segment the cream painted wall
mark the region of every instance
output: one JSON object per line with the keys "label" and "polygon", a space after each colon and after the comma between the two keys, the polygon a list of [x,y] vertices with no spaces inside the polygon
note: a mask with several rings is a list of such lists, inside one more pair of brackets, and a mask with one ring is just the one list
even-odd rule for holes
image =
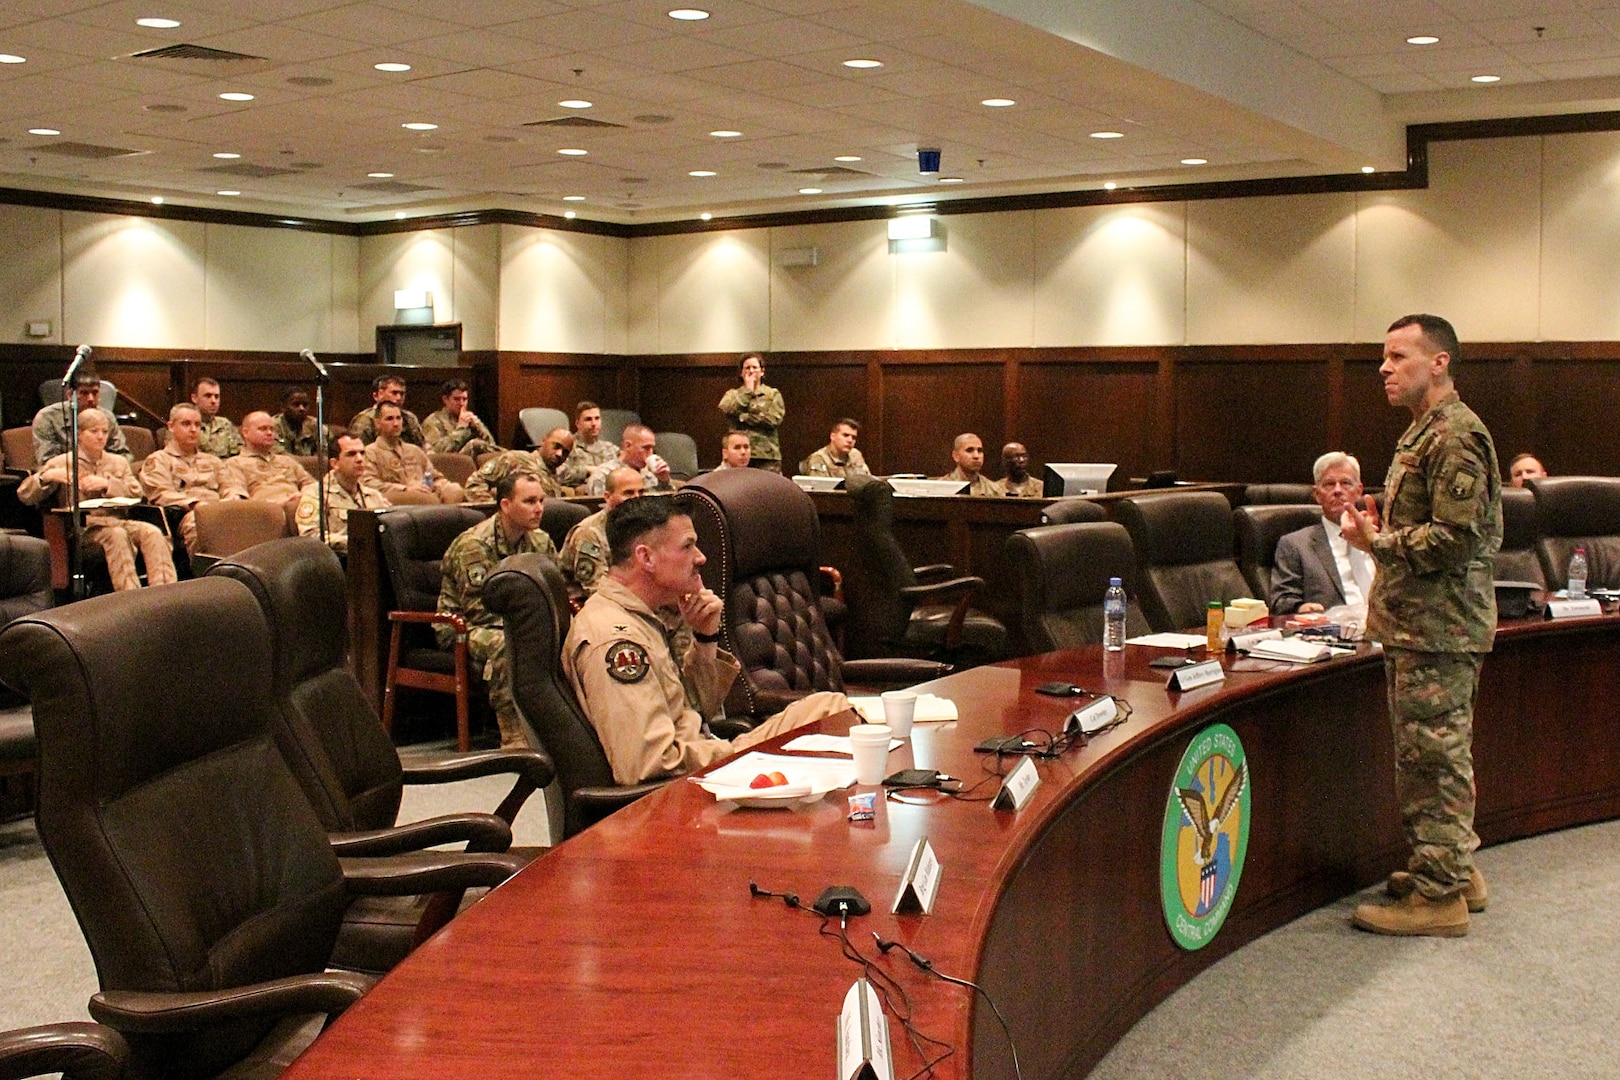
{"label": "cream painted wall", "polygon": [[758,229],[652,237],[632,243],[631,254],[631,308],[629,338],[634,344],[652,342],[651,348],[632,349],[661,353],[745,351],[770,348],[770,231]]}
{"label": "cream painted wall", "polygon": [[1154,203],[1115,206],[1063,208],[1035,212],[1035,327],[1033,344],[1039,347],[1071,345],[1178,344],[1186,340],[1186,203]]}
{"label": "cream painted wall", "polygon": [[628,297],[628,242],[614,238],[509,225],[500,227],[499,346],[503,350],[602,353],[626,352]]}
{"label": "cream painted wall", "polygon": [[1543,204],[1544,212],[1541,259],[1540,336],[1550,340],[1620,340],[1620,196],[1620,132],[1547,137],[1544,141]]}
{"label": "cream painted wall", "polygon": [[62,334],[64,342],[160,348],[205,347],[205,260],[207,227],[201,223],[68,212],[62,213]]}
{"label": "cream painted wall", "polygon": [[[889,256],[886,223],[880,220],[783,227],[769,229],[771,255],[769,300],[770,348],[780,350],[855,349],[889,348],[893,344],[894,332],[891,314],[895,275],[894,260]],[[816,248],[817,266],[781,267],[778,262],[784,250]]]}
{"label": "cream painted wall", "polygon": [[[213,224],[206,225],[205,326],[204,347],[211,349],[277,350],[295,352],[307,347],[318,352],[334,352],[332,284],[336,277],[337,242],[355,239],[320,234]],[[344,336],[340,352],[352,349],[352,333]]]}
{"label": "cream painted wall", "polygon": [[[29,207],[0,206],[0,234],[6,237],[10,248],[7,257],[0,261],[0,342],[62,343],[61,211]],[[51,334],[44,338],[30,338],[25,331],[29,321],[49,321]]]}
{"label": "cream painted wall", "polygon": [[414,289],[427,290],[432,296],[435,322],[451,322],[457,319],[454,290],[456,241],[453,234],[456,230],[442,229],[361,237],[359,247],[359,293],[358,312],[361,338],[374,345],[376,325],[392,325],[395,321],[394,294],[397,290]]}

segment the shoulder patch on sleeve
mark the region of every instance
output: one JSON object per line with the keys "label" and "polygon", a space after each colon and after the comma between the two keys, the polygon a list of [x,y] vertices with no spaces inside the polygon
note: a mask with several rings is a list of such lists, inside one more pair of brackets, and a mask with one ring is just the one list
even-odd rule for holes
{"label": "shoulder patch on sleeve", "polygon": [[609,676],[620,682],[628,684],[640,682],[650,672],[650,663],[646,649],[638,643],[628,639],[619,639],[610,644],[606,652],[606,664]]}
{"label": "shoulder patch on sleeve", "polygon": [[1448,492],[1453,499],[1460,500],[1470,498],[1473,494],[1479,480],[1478,475],[1470,469],[1463,467],[1458,467],[1452,474],[1448,487]]}

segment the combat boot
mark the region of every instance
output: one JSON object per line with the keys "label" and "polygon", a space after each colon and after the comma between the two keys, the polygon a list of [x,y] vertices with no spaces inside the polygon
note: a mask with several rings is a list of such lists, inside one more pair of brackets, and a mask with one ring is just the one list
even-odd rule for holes
{"label": "combat boot", "polygon": [[[1489,900],[1489,892],[1485,877],[1476,865],[1471,870],[1468,883],[1462,894],[1471,913],[1479,913],[1486,910]],[[1396,871],[1390,875],[1386,884],[1386,894],[1399,899],[1411,894],[1415,887],[1412,875],[1404,871]]]}
{"label": "combat boot", "polygon": [[1466,903],[1461,894],[1434,902],[1414,891],[1391,904],[1362,904],[1355,909],[1352,922],[1356,927],[1376,933],[1398,936],[1425,936],[1458,937],[1465,936],[1469,928],[1469,915]]}

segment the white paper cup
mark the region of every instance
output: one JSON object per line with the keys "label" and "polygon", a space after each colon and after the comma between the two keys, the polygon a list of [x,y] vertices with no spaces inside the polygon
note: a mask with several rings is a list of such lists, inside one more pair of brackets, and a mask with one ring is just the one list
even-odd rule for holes
{"label": "white paper cup", "polygon": [[885,775],[889,745],[892,735],[891,727],[883,724],[863,724],[851,726],[849,736],[851,741],[858,785],[875,785],[881,783]]}
{"label": "white paper cup", "polygon": [[893,737],[904,740],[910,736],[914,719],[917,696],[914,692],[907,690],[892,690],[881,693],[886,724],[891,728]]}

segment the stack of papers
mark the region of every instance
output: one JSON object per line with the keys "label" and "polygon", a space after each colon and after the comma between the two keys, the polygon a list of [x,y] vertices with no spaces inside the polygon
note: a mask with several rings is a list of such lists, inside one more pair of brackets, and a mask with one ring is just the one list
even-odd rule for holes
{"label": "stack of papers", "polygon": [[1207,648],[1207,635],[1169,632],[1149,634],[1127,639],[1126,644],[1157,647],[1182,649]]}
{"label": "stack of papers", "polygon": [[[1295,638],[1261,641],[1249,648],[1248,655],[1255,658],[1303,664],[1317,662],[1329,659],[1337,653],[1328,646]],[[1341,654],[1353,650],[1340,650]]]}

